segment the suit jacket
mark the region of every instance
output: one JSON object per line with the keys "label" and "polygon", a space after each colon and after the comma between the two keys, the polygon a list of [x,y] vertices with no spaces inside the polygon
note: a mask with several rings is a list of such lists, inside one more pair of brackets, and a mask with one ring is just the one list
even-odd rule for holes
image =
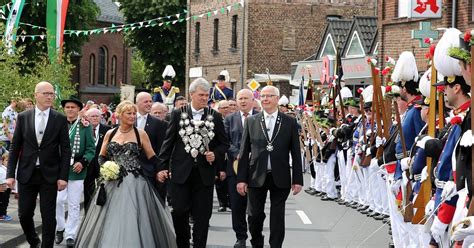
{"label": "suit jacket", "polygon": [[[148,136],[150,140],[151,145],[155,153],[155,154],[159,154],[162,145],[165,137],[166,131],[168,125],[166,121],[161,120],[148,114],[146,122],[144,129]],[[150,177],[154,177],[158,171],[158,165],[156,164],[150,163],[144,152],[142,152],[140,158],[142,162],[142,171],[144,175]]]}
{"label": "suit jacket", "polygon": [[[17,178],[20,183],[24,184],[28,183],[36,167],[36,162],[39,156],[40,169],[46,181],[51,184],[56,183],[58,179],[67,181],[69,170],[71,154],[71,149],[68,134],[68,127],[66,117],[51,108],[43,137],[42,143],[38,145],[35,128],[35,109],[19,113],[10,149],[7,173],[7,178]],[[18,171],[16,176],[15,173],[18,164]]]}
{"label": "suit jacket", "polygon": [[[242,123],[242,118],[241,113],[242,112],[238,111],[228,116],[224,120],[224,124],[226,133],[229,140],[229,148],[227,152],[228,163],[226,172],[228,176],[229,175],[236,176],[233,167],[233,163],[235,159],[236,159],[238,155],[240,150],[243,131],[244,129]],[[255,111],[255,110],[251,110],[250,115],[253,115],[259,112]]]}
{"label": "suit jacket", "polygon": [[[244,132],[242,137],[239,163],[238,168],[237,182],[243,182],[248,183],[249,187],[262,187],[265,181],[267,173],[268,156],[270,156],[272,175],[274,180],[274,184],[279,188],[290,188],[292,184],[296,184],[303,185],[303,180],[298,128],[296,119],[281,112],[278,112],[278,116],[273,129],[273,137],[276,137],[272,144],[275,149],[271,152],[266,151],[267,141],[261,128],[266,129],[263,111],[262,112],[255,115],[248,117],[244,127]],[[292,157],[292,166],[290,169],[289,156],[290,152]],[[281,121],[281,128],[278,133],[280,123]]]}
{"label": "suit jacket", "polygon": [[98,158],[106,132],[110,129],[110,126],[109,126],[102,124],[97,125],[99,129],[98,133],[98,137],[96,137],[97,141],[95,147],[95,155],[94,157],[89,164],[88,173],[87,171],[88,177],[94,178],[94,179],[99,177],[100,173],[100,167],[98,163]]}
{"label": "suit jacket", "polygon": [[203,184],[207,186],[213,185],[217,171],[218,170],[222,170],[222,168],[215,168],[219,165],[219,161],[224,161],[224,157],[229,145],[228,144],[227,136],[226,136],[221,114],[216,111],[212,110],[208,107],[205,108],[202,120],[206,119],[208,114],[212,114],[213,118],[215,137],[209,142],[209,150],[214,152],[215,156],[215,161],[211,164],[208,163],[204,155],[200,154],[194,159],[191,155],[185,151],[185,146],[178,132],[181,128],[179,124],[182,112],[186,112],[191,120],[192,118],[191,106],[186,106],[182,108],[174,110],[171,115],[171,120],[168,126],[164,142],[159,155],[160,170],[165,170],[170,169],[171,173],[171,182],[183,185],[191,173],[193,166],[197,166],[199,170]]}
{"label": "suit jacket", "polygon": [[86,176],[89,163],[94,158],[95,154],[95,141],[92,134],[92,127],[90,126],[84,127],[80,121],[77,126],[72,131],[69,137],[72,150],[74,142],[75,137],[76,129],[79,128],[80,143],[79,152],[78,154],[74,154],[74,162],[80,162],[83,166],[83,170],[79,173],[74,172],[72,166],[69,166],[69,180],[84,180]]}

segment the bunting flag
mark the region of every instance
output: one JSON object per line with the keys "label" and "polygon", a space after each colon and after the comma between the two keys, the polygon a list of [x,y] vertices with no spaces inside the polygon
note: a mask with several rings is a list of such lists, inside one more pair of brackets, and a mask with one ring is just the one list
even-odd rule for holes
{"label": "bunting flag", "polygon": [[59,62],[62,55],[63,39],[64,30],[66,18],[67,11],[69,0],[47,0],[47,12],[46,23],[47,33],[48,55],[51,63]]}
{"label": "bunting flag", "polygon": [[13,43],[16,39],[16,30],[17,30],[22,11],[25,3],[25,0],[14,0],[13,5],[10,12],[8,17],[4,36],[4,40],[5,44],[9,51],[9,53],[13,53]]}

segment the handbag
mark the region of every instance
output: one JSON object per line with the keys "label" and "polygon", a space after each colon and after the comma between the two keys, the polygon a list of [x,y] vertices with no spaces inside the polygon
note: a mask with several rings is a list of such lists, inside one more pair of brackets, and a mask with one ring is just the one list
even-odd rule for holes
{"label": "handbag", "polygon": [[98,195],[96,201],[96,205],[101,206],[105,205],[107,199],[105,187],[104,183],[101,183],[99,187],[99,190]]}

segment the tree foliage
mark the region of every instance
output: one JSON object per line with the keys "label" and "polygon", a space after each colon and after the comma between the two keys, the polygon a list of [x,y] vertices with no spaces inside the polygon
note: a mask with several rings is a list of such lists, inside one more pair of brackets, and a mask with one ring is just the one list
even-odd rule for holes
{"label": "tree foliage", "polygon": [[150,82],[150,70],[146,67],[145,63],[142,58],[140,53],[134,51],[132,56],[131,75],[131,84],[137,87],[138,88],[143,88],[150,87],[147,82]]}
{"label": "tree foliage", "polygon": [[[146,66],[150,71],[149,78],[153,84],[150,87],[161,85],[161,75],[166,65],[170,64],[174,67],[176,74],[173,84],[177,86],[184,86],[186,41],[186,22],[179,22],[173,25],[165,25],[152,27],[144,29],[137,29],[128,33],[126,37],[128,42],[132,47],[136,47],[141,53]],[[186,8],[186,0],[152,1],[138,1],[122,0],[120,8],[124,15],[128,23],[132,23],[180,13]]]}

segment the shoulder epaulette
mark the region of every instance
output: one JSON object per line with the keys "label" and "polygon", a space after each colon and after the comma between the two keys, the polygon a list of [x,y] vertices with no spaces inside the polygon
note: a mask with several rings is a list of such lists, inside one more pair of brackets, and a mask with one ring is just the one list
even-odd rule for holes
{"label": "shoulder epaulette", "polygon": [[158,93],[162,91],[161,87],[158,87],[154,88],[154,93]]}
{"label": "shoulder epaulette", "polygon": [[174,92],[177,93],[181,92],[179,91],[181,90],[177,87],[172,87],[174,88]]}

